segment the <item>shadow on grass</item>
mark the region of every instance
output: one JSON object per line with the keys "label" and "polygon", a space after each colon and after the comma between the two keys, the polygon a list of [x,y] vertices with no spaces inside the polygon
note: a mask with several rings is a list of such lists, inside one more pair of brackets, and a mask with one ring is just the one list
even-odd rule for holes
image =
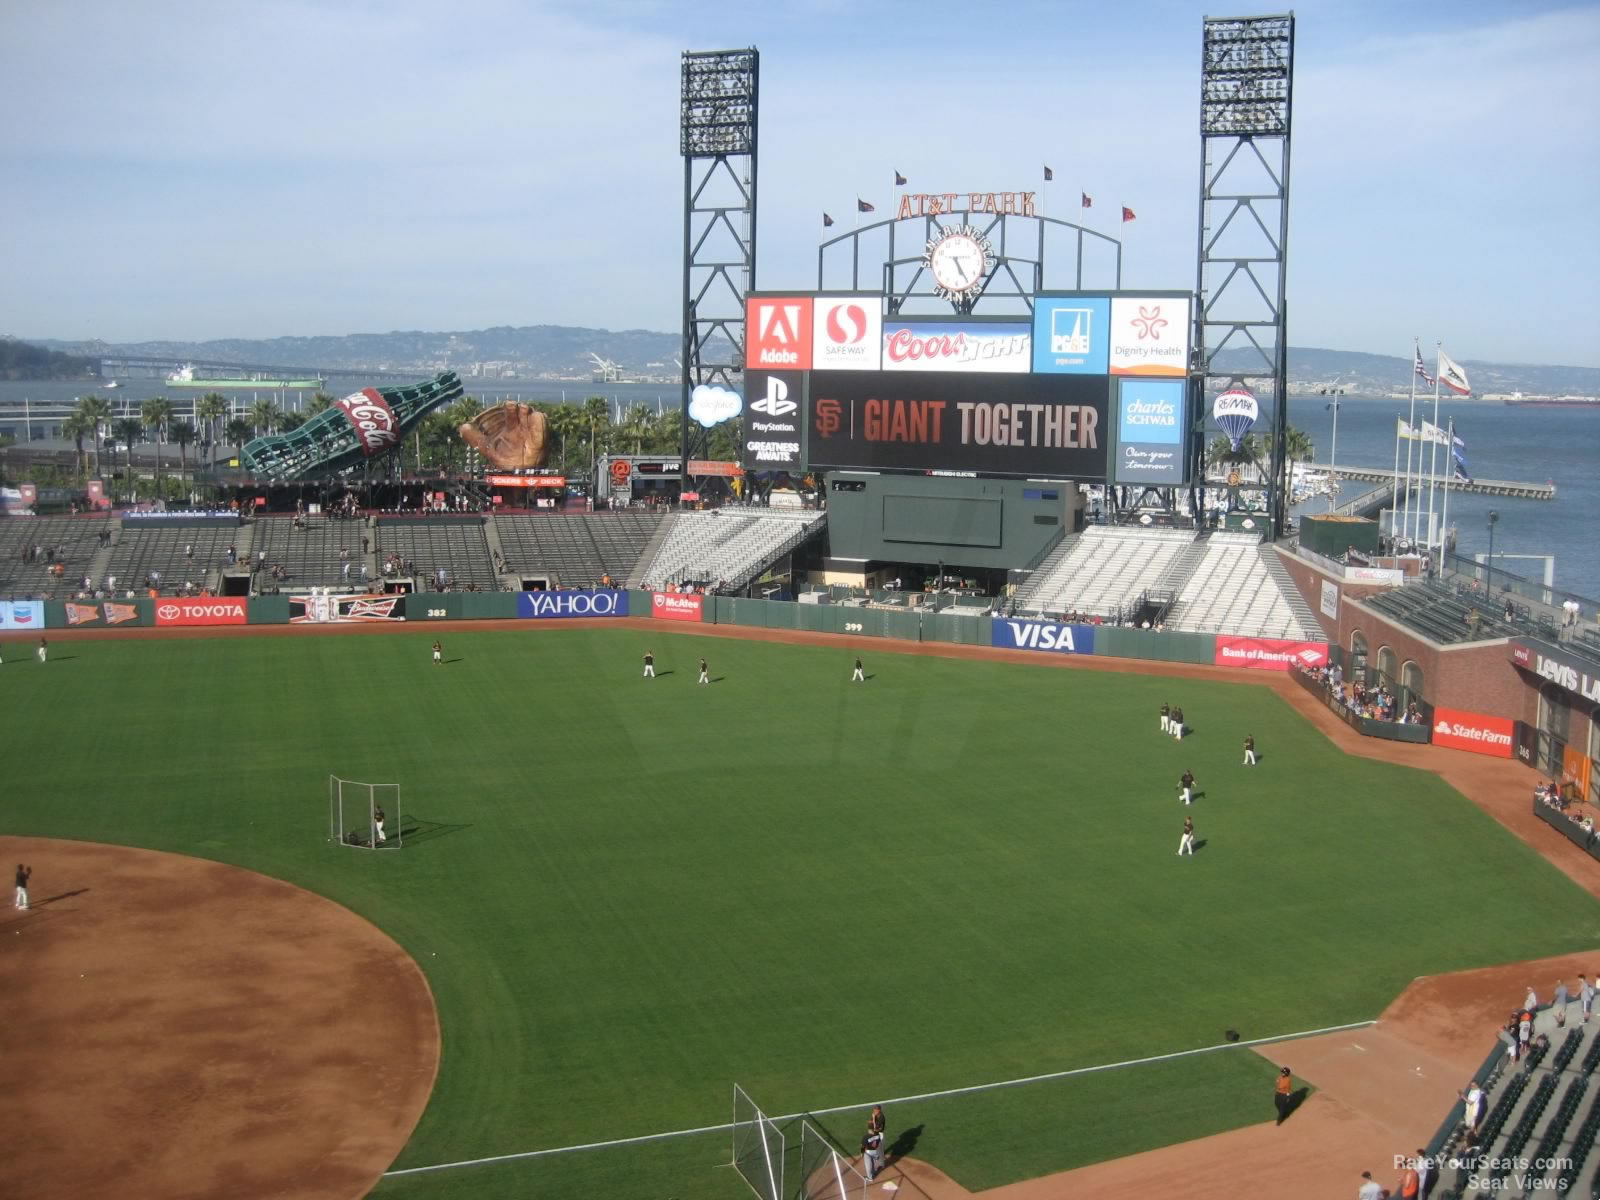
{"label": "shadow on grass", "polygon": [[919,1124],[900,1132],[886,1150],[886,1161],[892,1163],[912,1154],[924,1130],[924,1124]]}
{"label": "shadow on grass", "polygon": [[31,907],[41,907],[65,900],[87,893],[91,889],[84,887],[32,902]]}
{"label": "shadow on grass", "polygon": [[[400,838],[406,846],[427,842],[472,827],[470,823],[454,824],[438,822],[407,816],[404,824],[400,831]],[[398,845],[395,841],[391,840],[383,849]]]}

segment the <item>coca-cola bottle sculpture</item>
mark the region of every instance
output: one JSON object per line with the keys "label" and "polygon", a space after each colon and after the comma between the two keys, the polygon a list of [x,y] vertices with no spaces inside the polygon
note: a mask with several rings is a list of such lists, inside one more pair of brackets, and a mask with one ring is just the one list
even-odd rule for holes
{"label": "coca-cola bottle sculpture", "polygon": [[398,446],[426,414],[463,396],[463,386],[454,372],[443,372],[430,381],[394,388],[367,388],[340,399],[290,432],[255,438],[242,448],[242,466],[257,476],[276,481],[339,473],[361,465],[362,460],[383,454]]}

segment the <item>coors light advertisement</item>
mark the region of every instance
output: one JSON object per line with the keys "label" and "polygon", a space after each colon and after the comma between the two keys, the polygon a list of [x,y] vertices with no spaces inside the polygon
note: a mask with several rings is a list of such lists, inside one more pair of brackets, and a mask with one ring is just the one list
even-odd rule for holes
{"label": "coors light advertisement", "polygon": [[966,321],[899,321],[884,323],[882,369],[890,372],[911,371],[955,373],[991,373],[1024,374],[1032,370],[1031,327],[1025,322]]}

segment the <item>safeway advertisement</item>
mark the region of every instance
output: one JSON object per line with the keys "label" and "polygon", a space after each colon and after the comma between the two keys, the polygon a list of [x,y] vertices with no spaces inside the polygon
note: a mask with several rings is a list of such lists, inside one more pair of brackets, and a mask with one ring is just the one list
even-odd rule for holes
{"label": "safeway advertisement", "polygon": [[1510,719],[1439,707],[1434,710],[1432,744],[1496,757],[1509,758],[1513,755],[1514,722]]}
{"label": "safeway advertisement", "polygon": [[703,596],[696,594],[659,593],[653,593],[652,602],[652,616],[659,619],[695,622],[702,622]]}
{"label": "safeway advertisement", "polygon": [[1321,667],[1328,663],[1328,645],[1322,643],[1226,636],[1217,636],[1214,663],[1218,665],[1254,669],[1286,671],[1296,667]]}
{"label": "safeway advertisement", "polygon": [[157,626],[192,626],[245,624],[246,620],[246,600],[238,598],[178,598],[157,600],[153,609]]}

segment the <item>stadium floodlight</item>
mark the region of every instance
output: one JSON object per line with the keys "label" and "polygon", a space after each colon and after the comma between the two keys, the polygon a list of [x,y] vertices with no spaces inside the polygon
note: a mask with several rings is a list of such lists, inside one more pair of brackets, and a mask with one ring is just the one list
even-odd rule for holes
{"label": "stadium floodlight", "polygon": [[728,154],[745,155],[753,152],[759,54],[752,48],[738,51],[684,52],[682,59],[681,138],[680,152],[684,157]]}
{"label": "stadium floodlight", "polygon": [[1289,127],[1293,48],[1293,17],[1287,15],[1229,19],[1209,19],[1204,23],[1202,81],[1201,130],[1202,136],[1256,136],[1287,135]]}

